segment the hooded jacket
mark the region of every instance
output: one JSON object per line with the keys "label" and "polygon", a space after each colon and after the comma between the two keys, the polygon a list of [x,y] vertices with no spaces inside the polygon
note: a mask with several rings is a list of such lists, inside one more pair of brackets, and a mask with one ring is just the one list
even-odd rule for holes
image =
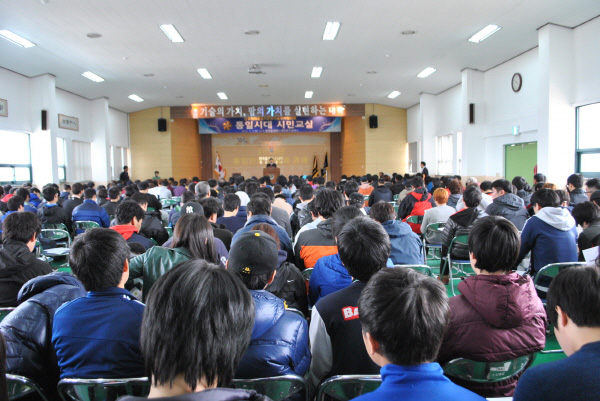
{"label": "hooded jacket", "polygon": [[0,329],[5,338],[7,346],[7,355],[6,364],[8,373],[24,376],[29,378],[40,385],[48,396],[55,395],[57,400],[56,388],[59,378],[59,369],[55,353],[51,345],[51,336],[54,313],[61,305],[76,298],[85,296],[86,292],[83,286],[74,276],[64,272],[56,272],[29,280],[23,287],[18,295],[19,306],[0,323]]}
{"label": "hooded jacket", "polygon": [[[257,393],[253,390],[248,390],[224,388],[215,388],[176,396],[154,398],[153,401],[272,401],[269,397]],[[120,398],[120,401],[147,401],[147,397],[124,396]]]}
{"label": "hooded jacket", "polygon": [[46,203],[40,207],[37,211],[38,218],[42,224],[64,224],[67,228],[70,226],[68,217],[64,209],[57,204],[48,204]]}
{"label": "hooded jacket", "polygon": [[255,305],[255,319],[249,346],[245,353],[242,357],[235,378],[253,378],[279,376],[290,374],[304,375],[309,369],[311,357],[308,342],[308,326],[306,320],[297,314],[286,310],[283,301],[267,291],[263,290],[250,291]]}
{"label": "hooded jacket", "polygon": [[576,189],[575,189],[569,193],[571,201],[569,206],[573,206],[577,204],[585,202],[589,200],[585,192],[582,188],[578,188]]}
{"label": "hooded jacket", "polygon": [[[481,361],[502,361],[533,353],[544,348],[546,335],[546,314],[543,306],[536,293],[532,280],[528,275],[522,276],[516,273],[503,275],[480,275],[467,277],[457,285],[461,294],[450,298],[451,319],[437,360],[443,363],[461,357]],[[516,386],[517,378],[495,383],[457,383],[486,397],[496,397],[511,396]]]}
{"label": "hooded jacket", "polygon": [[311,305],[315,305],[318,300],[329,294],[347,287],[352,283],[352,278],[343,264],[338,254],[321,257],[317,262],[311,275],[309,283],[309,297]]}
{"label": "hooded jacket", "polygon": [[391,190],[387,186],[383,185],[379,185],[373,190],[369,196],[368,206],[371,207],[375,203],[379,201],[391,202],[393,199],[393,195]]}
{"label": "hooded jacket", "polygon": [[312,221],[312,217],[307,207],[311,200],[304,202],[299,202],[295,205],[294,211],[290,217],[290,222],[292,230],[293,235],[295,236],[301,228]]}
{"label": "hooded jacket", "polygon": [[33,278],[51,273],[52,269],[48,263],[38,260],[35,256],[23,242],[7,239],[0,247],[0,307],[12,307],[17,306],[17,296],[23,285]]}
{"label": "hooded jacket", "polygon": [[494,199],[492,203],[485,210],[488,215],[504,217],[513,223],[519,231],[522,231],[526,221],[529,216],[526,206],[522,198],[512,193],[507,193]]}
{"label": "hooded jacket", "polygon": [[278,265],[277,272],[273,281],[267,286],[266,290],[281,299],[285,301],[287,307],[300,310],[306,317],[308,314],[308,301],[306,285],[302,274],[294,264],[286,262],[287,256],[287,252],[280,250],[278,252]]}
{"label": "hooded jacket", "polygon": [[[476,208],[468,208],[456,213],[448,219],[441,236],[442,244],[442,256],[446,256],[448,252],[450,244],[455,236],[464,235],[468,235],[473,226],[479,218],[487,216],[487,214]],[[466,245],[458,244],[454,248],[451,257],[457,259],[468,260],[469,258],[468,249]]]}
{"label": "hooded jacket", "polygon": [[408,224],[398,220],[389,220],[381,224],[389,236],[391,244],[391,252],[390,257],[395,265],[402,264],[421,264],[424,262],[423,255],[422,243],[419,236],[413,232],[411,228]]}
{"label": "hooded jacket", "polygon": [[[94,200],[90,199],[85,199],[82,204],[76,207],[73,210],[72,216],[73,222],[80,221],[92,221],[98,223],[102,227],[108,228],[110,225],[110,220],[106,211],[106,210],[99,206]],[[78,234],[83,232],[83,230],[77,230]]]}
{"label": "hooded jacket", "polygon": [[149,239],[152,238],[160,245],[164,244],[169,238],[169,235],[162,223],[160,216],[160,212],[152,211],[146,211],[139,234]]}
{"label": "hooded jacket", "polygon": [[280,226],[276,223],[274,219],[267,215],[254,215],[248,219],[245,226],[237,231],[237,232],[233,237],[231,241],[231,245],[233,245],[239,236],[243,233],[251,230],[253,226],[257,224],[264,223],[271,225],[277,233],[279,237],[280,241],[280,249],[287,251],[288,260],[291,261],[293,260],[293,249],[291,241],[285,229]]}
{"label": "hooded jacket", "polygon": [[[238,209],[238,213],[235,216],[227,217],[222,216],[222,217],[217,218],[217,224],[223,224],[233,235],[246,224],[247,218],[246,212]],[[173,227],[175,224],[173,222]]]}
{"label": "hooded jacket", "polygon": [[517,266],[531,250],[531,267],[535,273],[548,264],[563,262],[578,262],[577,243],[577,233],[575,221],[567,209],[560,207],[544,207],[537,212],[533,217],[528,220],[523,229],[521,236],[521,247]]}
{"label": "hooded jacket", "polygon": [[136,227],[130,224],[124,225],[116,225],[109,228],[113,229],[123,236],[127,243],[138,243],[142,245],[147,250],[155,245],[148,239],[138,234]]}
{"label": "hooded jacket", "polygon": [[450,194],[448,198],[448,200],[446,204],[451,207],[457,209],[457,205],[462,196],[461,194]]}
{"label": "hooded jacket", "polygon": [[295,244],[294,251],[296,259],[296,265],[302,270],[314,267],[316,263],[321,257],[338,253],[337,245],[332,233],[332,219],[328,219],[319,223],[315,229],[308,230],[300,234]]}
{"label": "hooded jacket", "polygon": [[[426,201],[428,193],[426,188],[420,187],[407,194],[405,198],[401,202],[398,212],[398,219],[404,219],[410,215],[415,205],[419,201]],[[432,206],[430,207],[436,207],[434,200],[432,196],[429,200]]]}

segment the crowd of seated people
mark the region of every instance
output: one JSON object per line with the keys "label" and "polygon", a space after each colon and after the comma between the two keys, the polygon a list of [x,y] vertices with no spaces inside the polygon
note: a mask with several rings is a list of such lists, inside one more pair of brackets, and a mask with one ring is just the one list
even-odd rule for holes
{"label": "crowd of seated people", "polygon": [[[333,375],[381,373],[382,386],[363,399],[414,399],[434,393],[447,400],[472,400],[493,396],[530,397],[542,374],[535,370],[496,384],[474,384],[444,377],[442,366],[457,357],[496,363],[543,350],[548,332],[547,313],[568,356],[565,370],[594,355],[598,322],[573,306],[570,296],[580,290],[590,292],[589,281],[597,280],[598,268],[574,268],[582,275],[566,279],[572,288],[553,279],[546,293],[537,292],[532,282],[543,267],[553,263],[583,261],[600,242],[600,193],[598,180],[571,174],[562,190],[536,173],[531,187],[524,177],[478,182],[476,178],[417,176],[380,173],[327,182],[321,177],[279,176],[274,184],[268,177],[223,180],[165,179],[114,182],[96,187],[93,182],[43,186],[41,191],[30,185],[1,187],[0,306],[15,308],[0,324],[6,347],[6,372],[27,376],[38,383],[51,400],[57,399],[56,385],[59,378],[113,378],[151,375],[151,397],[178,397],[187,393],[212,394],[219,399],[266,399],[259,394],[225,389],[232,378],[254,378],[292,374],[306,377],[311,392]],[[56,246],[43,238],[42,228],[60,223],[74,239],[67,258],[71,272],[57,272],[33,253],[37,245],[46,248]],[[423,249],[423,236],[427,243],[441,246],[438,278],[427,277],[401,266],[431,263]],[[470,264],[476,274],[462,279],[457,287],[460,294],[447,299],[449,257]],[[81,221],[96,221],[98,228],[75,226]],[[459,235],[468,236],[468,244],[452,244]],[[544,297],[556,307],[552,311],[541,304]],[[443,223],[433,232],[426,230],[431,223]],[[597,311],[590,300],[586,312]],[[546,372],[557,375],[561,365]],[[600,366],[592,365],[593,373],[600,374]],[[584,333],[587,342],[576,339]]]}

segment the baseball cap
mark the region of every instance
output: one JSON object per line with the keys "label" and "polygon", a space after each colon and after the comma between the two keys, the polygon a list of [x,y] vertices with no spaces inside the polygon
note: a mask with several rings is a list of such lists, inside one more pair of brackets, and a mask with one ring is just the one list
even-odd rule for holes
{"label": "baseball cap", "polygon": [[271,274],[278,266],[278,248],[274,239],[264,232],[255,230],[251,230],[240,235],[232,245],[229,255],[228,264],[228,268],[236,271],[242,274],[252,276],[267,274]]}
{"label": "baseball cap", "polygon": [[188,202],[181,206],[181,215],[188,214],[198,214],[202,216],[204,216],[204,211],[202,205],[196,202],[192,201]]}

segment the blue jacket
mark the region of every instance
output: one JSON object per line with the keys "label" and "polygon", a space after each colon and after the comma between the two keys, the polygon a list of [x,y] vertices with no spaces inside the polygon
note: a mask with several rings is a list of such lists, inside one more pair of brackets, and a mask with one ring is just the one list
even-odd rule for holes
{"label": "blue jacket", "polygon": [[360,401],[418,401],[427,400],[450,401],[486,401],[483,397],[455,384],[444,375],[442,369],[438,363],[427,363],[419,365],[403,366],[391,364],[383,366],[380,371],[382,382],[378,389],[354,399]]}
{"label": "blue jacket", "polygon": [[0,233],[2,233],[2,224],[8,215],[9,215],[13,213],[17,213],[17,211],[7,211],[4,215],[0,216]]}
{"label": "blue jacket", "polygon": [[235,216],[229,217],[219,217],[217,220],[217,224],[223,224],[230,231],[234,234],[245,225],[247,220],[247,216],[245,211],[238,210],[238,212]]}
{"label": "blue jacket", "polygon": [[[108,228],[110,225],[110,220],[108,215],[105,209],[100,206],[94,201],[90,199],[85,199],[82,204],[76,207],[73,211],[72,216],[73,222],[80,221],[93,221],[97,223],[102,227]],[[83,231],[78,230],[78,234]]]}
{"label": "blue jacket", "polygon": [[319,299],[329,294],[349,286],[352,282],[352,278],[342,263],[339,254],[335,254],[321,257],[317,262],[311,275],[309,283],[309,300],[311,305],[315,305]]}
{"label": "blue jacket", "polygon": [[255,305],[255,320],[249,347],[242,357],[235,378],[255,378],[296,374],[303,377],[310,367],[311,356],[308,344],[308,326],[306,320],[294,312],[286,311],[283,300],[264,290],[250,291]]}
{"label": "blue jacket", "polygon": [[293,259],[293,249],[291,241],[285,229],[280,226],[276,223],[274,219],[269,216],[265,215],[255,215],[248,219],[244,227],[238,230],[232,239],[231,243],[232,247],[238,237],[243,233],[251,230],[254,225],[262,223],[265,223],[270,225],[274,228],[278,235],[280,240],[281,249],[286,251],[288,256],[288,261]]}
{"label": "blue jacket", "polygon": [[423,264],[424,260],[423,256],[422,243],[418,235],[412,231],[411,227],[406,223],[399,220],[389,220],[381,224],[389,236],[391,244],[391,252],[390,257],[394,264]]}
{"label": "blue jacket", "polygon": [[89,292],[86,297],[76,299],[65,304],[56,311],[52,332],[52,340],[61,372],[61,379],[69,377],[82,378],[108,378],[141,377],[145,376],[140,346],[140,332],[144,305],[133,297],[127,290],[115,287]]}
{"label": "blue jacket", "polygon": [[42,203],[42,201],[35,193],[31,192],[30,194],[30,198],[29,202],[36,208]]}

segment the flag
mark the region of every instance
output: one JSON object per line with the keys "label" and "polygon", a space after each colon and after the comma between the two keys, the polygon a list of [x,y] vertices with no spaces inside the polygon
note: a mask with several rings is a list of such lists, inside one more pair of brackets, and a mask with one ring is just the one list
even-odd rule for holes
{"label": "flag", "polygon": [[328,154],[327,151],[324,160],[323,166],[321,170],[321,176],[325,176],[327,174],[328,160]]}
{"label": "flag", "polygon": [[312,176],[315,177],[319,176],[319,171],[317,161],[317,157],[315,154],[313,162]]}
{"label": "flag", "polygon": [[225,171],[224,170],[220,159],[220,155],[217,153],[215,168],[214,172],[215,171],[220,179],[224,179],[225,175]]}

